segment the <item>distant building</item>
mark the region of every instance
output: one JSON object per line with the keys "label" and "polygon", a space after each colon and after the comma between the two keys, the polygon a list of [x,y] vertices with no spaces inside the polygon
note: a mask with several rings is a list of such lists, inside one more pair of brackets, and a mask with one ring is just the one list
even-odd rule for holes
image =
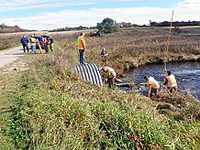
{"label": "distant building", "polygon": [[118,27],[122,28],[127,27],[131,27],[133,25],[130,23],[122,22],[117,24],[120,26]]}
{"label": "distant building", "polygon": [[88,27],[80,26],[79,25],[79,30],[88,30],[89,28]]}

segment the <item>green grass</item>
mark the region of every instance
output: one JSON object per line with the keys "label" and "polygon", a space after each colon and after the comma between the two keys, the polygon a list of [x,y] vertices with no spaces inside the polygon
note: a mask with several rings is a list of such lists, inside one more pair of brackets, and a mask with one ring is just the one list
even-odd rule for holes
{"label": "green grass", "polygon": [[[13,94],[11,99],[15,100],[16,104],[9,118],[9,127],[6,131],[6,135],[11,137],[16,149],[79,149],[118,149],[137,149],[137,147],[144,149],[158,148],[177,149],[189,148],[198,149],[199,135],[200,134],[199,127],[199,121],[195,122],[177,121],[173,119],[158,116],[155,109],[149,112],[138,109],[137,104],[130,106],[128,104],[122,105],[118,102],[112,102],[111,100],[107,102],[102,102],[94,98],[83,98],[81,95],[80,98],[74,98],[79,93],[72,92],[56,91],[41,88],[36,77],[27,78],[26,74],[22,76],[20,84],[19,91],[12,91]],[[103,89],[99,89],[103,94]],[[110,95],[111,98],[114,95]]]}
{"label": "green grass", "polygon": [[15,146],[12,141],[12,140],[13,139],[8,136],[6,136],[7,129],[9,128],[10,124],[9,120],[12,110],[12,106],[14,106],[14,101],[10,100],[14,98],[12,98],[12,92],[11,94],[10,89],[13,87],[11,86],[16,86],[15,83],[15,77],[17,77],[16,75],[14,76],[6,76],[8,77],[2,76],[0,78],[0,86],[1,84],[0,93],[0,142],[0,149],[15,149]]}
{"label": "green grass", "polygon": [[[6,87],[1,88],[1,93],[2,105],[7,108],[0,110],[3,115],[0,115],[1,129],[0,135],[1,139],[1,149],[170,149],[199,149],[200,137],[200,122],[198,114],[198,110],[199,103],[194,103],[192,98],[175,95],[171,99],[169,95],[165,95],[161,93],[160,97],[153,101],[133,92],[126,94],[117,89],[111,90],[107,87],[99,88],[89,83],[84,81],[77,75],[73,73],[72,67],[78,63],[78,56],[75,39],[67,38],[65,40],[56,40],[56,51],[47,55],[28,55],[23,59],[31,64],[30,70],[16,74],[1,77],[0,84]],[[95,51],[88,50],[86,58],[91,62],[96,59],[97,64],[101,65],[99,54],[100,48],[98,44],[102,45],[110,37],[107,34],[105,38],[87,38],[89,48],[93,47]],[[174,107],[183,106],[175,112],[168,110],[161,115],[158,106],[161,102],[172,103]],[[184,102],[189,102],[191,108],[186,106]],[[116,48],[112,46],[112,51]]]}

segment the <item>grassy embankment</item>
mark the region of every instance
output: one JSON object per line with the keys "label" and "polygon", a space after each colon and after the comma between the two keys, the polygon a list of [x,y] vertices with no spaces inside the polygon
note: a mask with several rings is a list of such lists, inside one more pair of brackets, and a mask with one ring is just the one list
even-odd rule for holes
{"label": "grassy embankment", "polygon": [[[189,96],[174,95],[170,95],[163,93],[153,101],[133,92],[124,94],[117,89],[111,90],[106,87],[100,88],[85,82],[72,72],[72,66],[78,63],[78,55],[76,47],[76,35],[53,35],[56,40],[57,51],[46,56],[42,55],[30,55],[26,57],[24,61],[28,61],[31,67],[28,71],[1,77],[0,81],[1,85],[1,102],[6,108],[1,110],[1,134],[2,148],[21,149],[153,149],[199,149],[200,136],[199,103]],[[95,62],[100,66],[102,66],[99,54],[103,46],[108,49],[109,57],[108,63],[122,74],[124,66],[132,67],[134,63],[126,64],[127,58],[141,58],[141,64],[149,63],[149,59],[157,61],[157,59],[163,57],[162,48],[166,46],[167,31],[154,29],[155,30],[135,30],[125,31],[104,36],[100,38],[87,38],[88,50],[86,57],[87,62]],[[177,36],[178,41],[172,44],[170,57],[180,54],[179,48],[181,48],[181,54],[199,54],[199,47],[196,47],[193,40],[200,37]],[[168,108],[162,106],[167,103]],[[187,43],[178,43],[183,41],[187,41]]]}
{"label": "grassy embankment", "polygon": [[5,34],[7,35],[1,34],[0,35],[0,50],[2,50],[13,47],[21,45],[20,44],[20,42],[21,36],[19,35]]}

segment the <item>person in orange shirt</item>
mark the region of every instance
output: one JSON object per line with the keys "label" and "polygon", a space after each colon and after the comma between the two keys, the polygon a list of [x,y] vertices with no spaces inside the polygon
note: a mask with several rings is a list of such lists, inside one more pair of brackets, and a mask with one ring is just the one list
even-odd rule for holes
{"label": "person in orange shirt", "polygon": [[149,77],[146,75],[145,74],[144,79],[147,83],[148,89],[148,96],[149,98],[153,98],[153,94],[154,95],[156,96],[159,88],[160,86],[158,82],[152,77]]}
{"label": "person in orange shirt", "polygon": [[164,70],[166,71],[164,72],[166,72],[168,76],[165,78],[165,83],[164,81],[163,85],[167,85],[167,87],[168,91],[172,93],[173,91],[177,91],[177,83],[175,77],[171,72],[171,71]]}
{"label": "person in orange shirt", "polygon": [[79,59],[80,63],[81,64],[86,64],[85,61],[85,53],[86,49],[85,38],[84,40],[85,33],[81,33],[79,37],[78,38],[78,44],[77,44],[80,55],[80,61]]}
{"label": "person in orange shirt", "polygon": [[45,36],[43,40],[43,45],[46,52],[47,54],[49,50],[48,49],[48,40]]}
{"label": "person in orange shirt", "polygon": [[104,73],[105,71],[107,78],[107,80],[109,88],[114,88],[114,82],[116,77],[116,73],[113,68],[109,67],[103,67],[99,69],[101,71],[102,69]]}

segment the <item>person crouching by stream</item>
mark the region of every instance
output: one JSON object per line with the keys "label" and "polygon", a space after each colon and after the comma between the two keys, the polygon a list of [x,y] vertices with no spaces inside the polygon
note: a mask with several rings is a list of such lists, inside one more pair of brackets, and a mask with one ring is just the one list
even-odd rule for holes
{"label": "person crouching by stream", "polygon": [[114,88],[114,83],[116,76],[116,74],[113,68],[109,67],[102,67],[104,68],[100,68],[99,70],[103,70],[104,73],[105,71],[107,78],[107,80],[109,88]]}
{"label": "person crouching by stream", "polygon": [[168,76],[165,78],[165,83],[164,81],[163,85],[167,85],[167,88],[170,93],[174,92],[172,91],[177,91],[177,83],[174,75],[169,71],[165,70],[165,72],[166,72]]}
{"label": "person crouching by stream", "polygon": [[153,96],[156,96],[159,88],[160,86],[158,82],[152,77],[148,77],[146,74],[144,77],[144,79],[147,83],[148,89],[148,96],[149,98],[153,98]]}

